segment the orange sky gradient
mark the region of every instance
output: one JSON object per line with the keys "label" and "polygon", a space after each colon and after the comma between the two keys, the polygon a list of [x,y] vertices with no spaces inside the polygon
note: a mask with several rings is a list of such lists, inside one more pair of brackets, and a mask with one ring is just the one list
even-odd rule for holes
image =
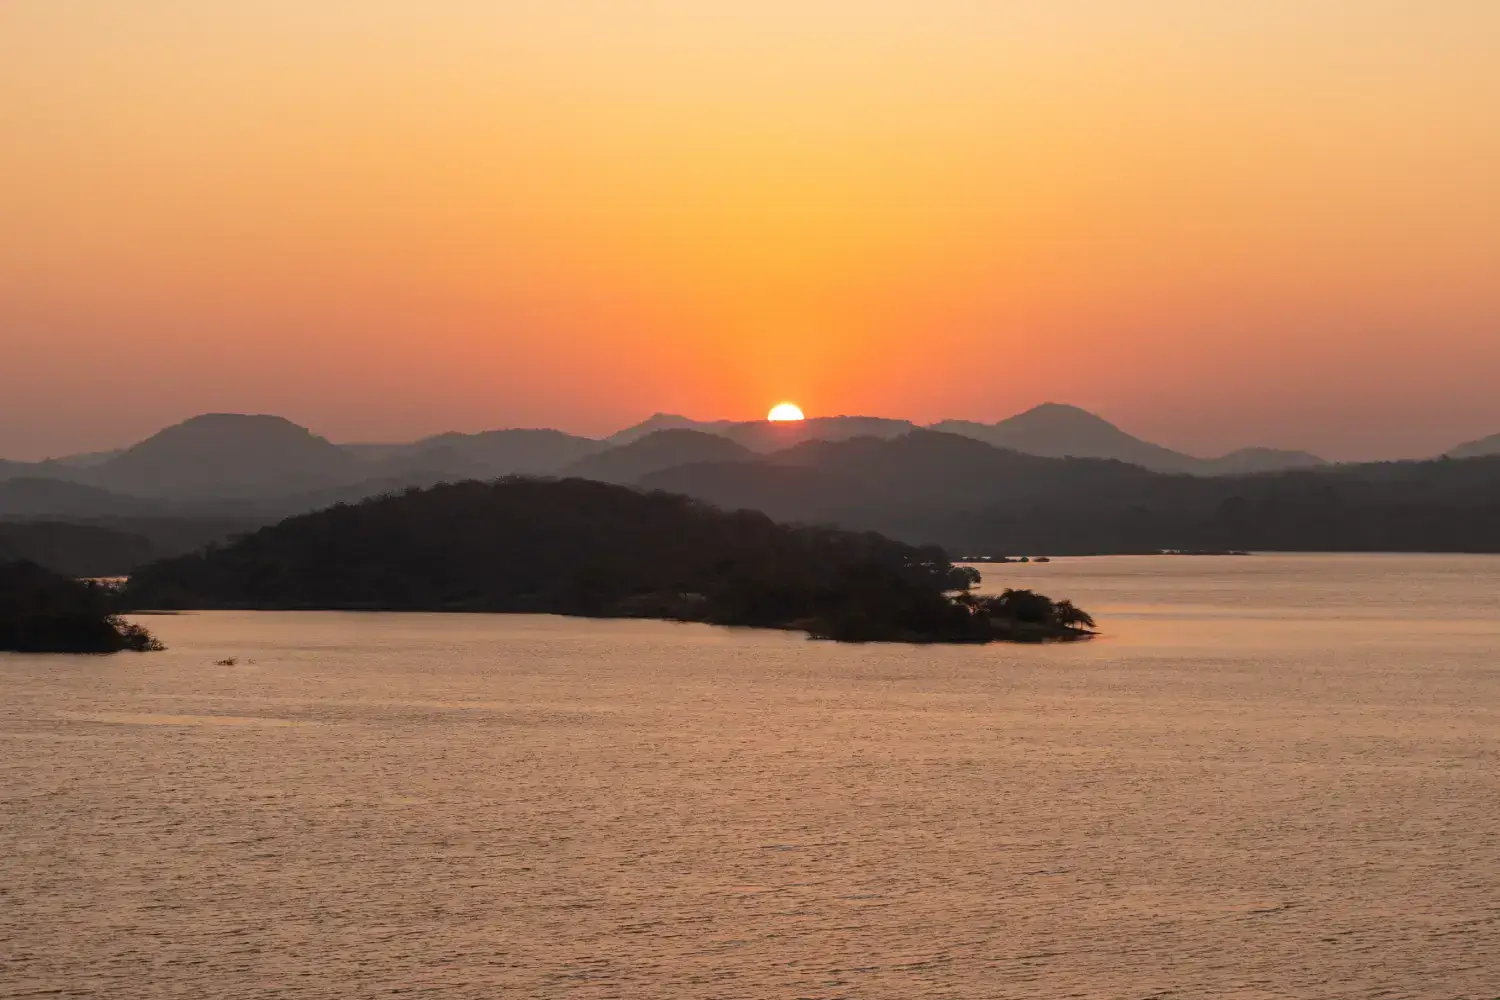
{"label": "orange sky gradient", "polygon": [[275,412],[338,440],[406,439],[437,431],[537,425],[602,434],[661,410],[749,420],[784,398],[819,413],[995,420],[1047,399],[1080,404],[1160,443],[1207,455],[1250,444],[1308,448],[1337,459],[1427,454],[1500,428],[1500,3],[1288,0],[318,0],[12,0],[0,5],[0,457],[29,458],[120,445],[199,411]]}

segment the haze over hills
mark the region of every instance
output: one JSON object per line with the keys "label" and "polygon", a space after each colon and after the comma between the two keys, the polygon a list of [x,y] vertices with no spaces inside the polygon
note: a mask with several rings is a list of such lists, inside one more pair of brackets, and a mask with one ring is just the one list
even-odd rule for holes
{"label": "haze over hills", "polygon": [[[752,453],[770,454],[810,441],[842,441],[860,437],[890,439],[919,429],[912,421],[856,416],[817,417],[795,422],[695,421],[679,415],[659,414],[601,441],[549,429],[506,429],[471,434],[445,433],[406,443],[339,445],[278,416],[209,413],[175,424],[128,448],[32,463],[0,461],[0,480],[27,478],[83,484],[122,495],[183,501],[260,500],[355,487],[364,482],[425,485],[446,479],[489,478],[512,474],[555,475],[584,461],[642,441],[662,431],[690,431],[726,440]],[[1323,464],[1315,455],[1269,449],[1246,449],[1218,459],[1196,458],[1135,438],[1095,415],[1069,405],[1047,404],[995,424],[943,420],[933,428],[1036,456],[1109,458],[1160,471],[1210,475],[1270,471]],[[674,456],[671,444],[654,445],[654,468],[666,468]],[[624,457],[615,476],[651,472]],[[715,456],[688,448],[678,455],[681,464]]]}
{"label": "haze over hills", "polygon": [[459,471],[476,478],[489,478],[513,474],[541,475],[554,473],[562,466],[603,450],[608,446],[604,442],[551,429],[508,429],[471,433],[447,432],[404,444],[343,445],[345,449],[359,458],[377,464],[386,474],[398,474],[406,470],[421,469]]}
{"label": "haze over hills", "polygon": [[[205,538],[204,522],[226,532],[338,503],[435,483],[511,475],[572,476],[678,491],[726,505],[763,509],[777,516],[876,526],[905,538],[926,539],[941,521],[950,527],[980,508],[1002,502],[1103,509],[1104,499],[1134,496],[1167,478],[1285,477],[1290,469],[1307,469],[1324,475],[1298,487],[1312,490],[1338,469],[1307,453],[1252,448],[1205,460],[1144,441],[1077,407],[1049,403],[995,424],[945,420],[929,430],[899,419],[835,416],[787,423],[711,421],[661,414],[602,441],[542,428],[442,434],[407,443],[339,445],[280,417],[213,413],[181,422],[125,449],[36,463],[0,462],[0,520],[152,519],[167,542]],[[1500,449],[1500,435],[1454,449],[1453,456],[1482,455]],[[1077,544],[1114,545],[1149,536],[1079,534]],[[1046,536],[1026,536],[1061,553],[1072,544]],[[991,535],[966,531],[942,537],[975,542]],[[1175,495],[1208,496],[1197,487],[1177,485]]]}
{"label": "haze over hills", "polygon": [[[668,427],[630,435],[618,445],[543,429],[440,435],[403,445],[336,445],[281,418],[219,414],[186,421],[93,464],[9,463],[0,473],[0,520],[27,523],[31,550],[56,552],[59,568],[117,566],[147,539],[155,559],[308,511],[436,483],[519,474],[584,478],[682,494],[728,508],[761,510],[779,519],[879,530],[901,540],[993,554],[1153,551],[1162,548],[1400,549],[1490,552],[1500,541],[1486,525],[1500,493],[1500,459],[1323,466],[1312,455],[1249,449],[1215,460],[1196,459],[1141,441],[1078,409],[1053,405],[995,425],[943,423],[966,434],[929,430],[892,420],[838,417],[787,424],[709,424],[714,430]],[[87,525],[90,532],[48,534],[41,521]],[[1051,457],[1023,452],[1020,448],[1071,456],[1090,451],[1114,453],[1107,457]],[[654,419],[654,427],[684,419]],[[117,533],[107,544],[99,529]]]}
{"label": "haze over hills", "polygon": [[[0,482],[26,480],[102,490],[122,496],[198,505],[239,501],[250,503],[356,488],[354,499],[371,494],[357,489],[364,482],[388,489],[406,485],[425,485],[447,479],[493,478],[515,474],[552,475],[568,464],[605,448],[603,443],[553,430],[505,430],[473,434],[445,434],[402,445],[337,445],[283,418],[263,415],[207,414],[174,425],[127,449],[77,462],[67,459],[35,463],[0,463]],[[60,502],[83,494],[54,484]],[[6,513],[4,495],[0,493],[0,514]]]}
{"label": "haze over hills", "polygon": [[749,462],[688,464],[644,477],[638,485],[687,495],[724,507],[749,506],[782,520],[831,523],[874,530],[917,544],[936,543],[956,552],[994,554],[1080,554],[1191,549],[1318,551],[1500,551],[1500,458],[1353,465],[1242,476],[1207,477],[1159,473],[1112,460],[1043,458],[1000,449],[955,435],[922,430],[888,441],[869,439],[813,444]]}
{"label": "haze over hills", "polygon": [[932,425],[932,430],[961,435],[1018,452],[1046,457],[1112,458],[1157,471],[1186,472],[1200,460],[1135,438],[1093,414],[1071,405],[1046,403],[1007,419],[988,425],[969,421],[945,420]]}
{"label": "haze over hills", "polygon": [[1214,476],[1231,476],[1315,468],[1331,464],[1320,457],[1305,451],[1249,447],[1234,451],[1215,459],[1200,460],[1198,465],[1188,470],[1191,474]]}
{"label": "haze over hills", "polygon": [[322,485],[334,478],[350,475],[358,460],[344,449],[283,418],[264,415],[206,414],[169,427],[99,463],[78,468],[69,478],[120,493],[147,497],[210,498],[287,493]]}
{"label": "haze over hills", "polygon": [[1045,403],[1005,420],[989,425],[968,421],[946,420],[932,425],[931,430],[964,435],[1002,448],[1045,457],[1107,458],[1162,472],[1177,472],[1201,475],[1238,474],[1327,464],[1322,458],[1303,452],[1251,447],[1209,460],[1188,455],[1134,437],[1095,414],[1067,404]]}
{"label": "haze over hills", "polygon": [[611,446],[616,446],[628,444],[653,433],[666,430],[694,430],[712,433],[718,433],[735,426],[736,422],[727,420],[709,421],[700,421],[677,414],[656,413],[639,423],[623,429],[605,438],[604,443]]}
{"label": "haze over hills", "polygon": [[20,560],[33,562],[72,577],[100,577],[126,575],[136,567],[174,554],[171,550],[157,548],[141,534],[93,524],[56,521],[26,522],[0,522],[0,565]]}
{"label": "haze over hills", "polygon": [[601,451],[570,464],[561,471],[562,475],[620,484],[631,484],[650,474],[681,465],[702,462],[734,462],[752,460],[757,454],[731,439],[703,431],[678,428],[658,430],[618,446]]}
{"label": "haze over hills", "polygon": [[0,481],[0,517],[19,518],[54,517],[83,518],[102,516],[123,516],[163,512],[165,505],[160,501],[118,493],[74,481],[51,478],[18,477]]}
{"label": "haze over hills", "polygon": [[54,461],[58,464],[65,467],[82,468],[93,468],[103,464],[119,455],[124,449],[114,449],[105,451],[83,453],[65,456]]}
{"label": "haze over hills", "polygon": [[1001,502],[1046,503],[1073,494],[1095,497],[1107,493],[1137,493],[1165,477],[1140,467],[1103,459],[1051,459],[998,448],[972,438],[919,429],[895,439],[858,438],[843,442],[811,442],[752,462],[687,464],[644,477],[639,486],[689,495],[720,506],[754,508],[783,520],[838,523],[873,529],[879,523],[899,531],[902,524],[915,524],[926,518]]}
{"label": "haze over hills", "polygon": [[[958,420],[939,421],[926,429],[969,437],[1002,448],[1045,457],[1108,458],[1158,471],[1208,475],[1241,474],[1328,464],[1322,459],[1307,452],[1248,447],[1216,458],[1198,458],[1135,438],[1097,415],[1068,404],[1046,403],[995,424]],[[758,452],[769,453],[811,440],[842,441],[857,437],[893,438],[920,428],[911,421],[883,418],[847,416],[824,417],[789,423],[709,421],[699,422],[676,414],[658,414],[607,439],[612,444],[627,443],[661,429],[691,429],[724,436]]]}
{"label": "haze over hills", "polygon": [[1496,434],[1460,445],[1446,453],[1448,457],[1458,459],[1500,455],[1500,434]]}
{"label": "haze over hills", "polygon": [[604,440],[611,445],[627,444],[661,430],[692,430],[727,438],[753,451],[765,453],[782,449],[810,440],[840,441],[863,436],[887,438],[910,432],[920,426],[910,421],[891,418],[856,416],[813,417],[798,421],[773,422],[764,420],[746,421],[696,421],[680,415],[659,413],[638,424],[612,435]]}

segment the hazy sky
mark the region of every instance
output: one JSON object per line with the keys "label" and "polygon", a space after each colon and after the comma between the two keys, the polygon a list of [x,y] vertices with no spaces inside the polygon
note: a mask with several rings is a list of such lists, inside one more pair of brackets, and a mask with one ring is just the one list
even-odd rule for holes
{"label": "hazy sky", "polygon": [[1162,443],[1206,454],[1249,443],[1310,448],[1336,458],[1419,454],[1500,430],[1500,8],[1495,0],[523,0],[8,0],[0,4],[0,456],[21,458],[118,445],[205,409],[280,413],[338,440],[401,439],[439,430],[539,425],[602,433],[663,409],[703,417],[756,417],[784,397],[815,413],[998,419],[1042,400],[1074,401]]}

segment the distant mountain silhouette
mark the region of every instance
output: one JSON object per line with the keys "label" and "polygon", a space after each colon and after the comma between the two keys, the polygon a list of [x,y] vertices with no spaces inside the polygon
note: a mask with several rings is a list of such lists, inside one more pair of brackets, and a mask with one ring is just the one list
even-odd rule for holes
{"label": "distant mountain silhouette", "polygon": [[613,445],[627,444],[660,430],[690,430],[718,435],[733,441],[751,450],[764,453],[783,449],[808,440],[838,441],[867,436],[887,438],[906,433],[917,428],[911,421],[889,418],[852,416],[813,417],[802,421],[697,421],[680,415],[659,413],[644,421],[607,438],[606,443]]}
{"label": "distant mountain silhouette", "polygon": [[859,416],[832,416],[785,422],[751,421],[734,425],[724,434],[751,450],[766,453],[781,450],[808,441],[838,442],[858,438],[891,439],[918,429],[911,421],[887,418]]}
{"label": "distant mountain silhouette", "polygon": [[1109,458],[1163,472],[1188,472],[1197,460],[1189,456],[1133,437],[1097,415],[1071,405],[1046,403],[991,425],[960,421],[942,421],[931,428],[936,431],[960,434],[1003,448],[1044,457]]}
{"label": "distant mountain silhouette", "polygon": [[62,574],[79,577],[126,576],[146,563],[192,552],[211,544],[224,542],[262,525],[268,519],[203,516],[144,516],[136,517],[107,515],[98,517],[50,517],[0,521],[0,563],[7,558],[27,559]]}
{"label": "distant mountain silhouette", "polygon": [[36,517],[88,518],[104,516],[135,516],[163,512],[161,505],[146,499],[119,495],[106,490],[71,481],[34,478],[15,478],[0,482],[0,518]]}
{"label": "distant mountain silhouette", "polygon": [[[508,475],[554,475],[591,456],[634,443],[665,429],[713,434],[759,454],[777,453],[810,441],[838,442],[863,437],[890,439],[919,429],[908,420],[857,416],[816,417],[797,422],[741,421],[697,421],[681,415],[659,413],[602,441],[548,429],[517,429],[441,434],[408,443],[338,445],[280,417],[209,413],[174,425],[129,448],[70,456],[43,462],[0,461],[0,481],[23,478],[83,483],[123,495],[199,502],[223,500],[282,501],[298,496],[333,492],[346,497],[369,482],[385,490],[473,478],[485,479]],[[994,425],[950,419],[931,428],[1032,455],[1111,458],[1159,471],[1214,475],[1272,471],[1322,464],[1320,459],[1305,453],[1248,448],[1217,459],[1198,459],[1133,437],[1101,418],[1070,405],[1046,404]],[[703,460],[707,454],[686,457],[687,461]]]}
{"label": "distant mountain silhouette", "polygon": [[1044,457],[1106,458],[1129,463],[1155,471],[1201,475],[1219,475],[1271,471],[1325,464],[1323,460],[1306,452],[1290,452],[1264,448],[1247,448],[1216,459],[1201,459],[1135,438],[1097,415],[1069,404],[1045,403],[995,424],[948,420],[932,425],[931,430],[964,435],[998,447]]}
{"label": "distant mountain silhouette", "polygon": [[450,478],[495,478],[507,475],[547,475],[556,473],[572,463],[604,448],[602,442],[549,429],[510,429],[467,434],[455,432],[440,434],[402,445],[345,445],[345,449],[370,464],[369,474],[384,477],[411,475],[423,480],[434,474],[445,474]]}
{"label": "distant mountain silhouette", "polygon": [[840,443],[813,442],[750,462],[690,464],[647,476],[641,486],[686,494],[722,507],[752,507],[784,520],[875,530],[915,544],[937,543],[955,552],[1022,555],[1151,552],[1166,549],[1236,549],[1306,551],[1500,551],[1500,458],[1358,465],[1217,477],[1158,473],[1114,460],[1043,458],[1000,449],[961,436],[920,431],[892,440],[858,439]]}
{"label": "distant mountain silhouette", "polygon": [[650,474],[677,466],[702,462],[731,462],[748,460],[756,456],[751,450],[725,437],[701,431],[680,428],[656,431],[627,443],[583,458],[564,469],[564,475],[618,484],[631,484]]}
{"label": "distant mountain silhouette", "polygon": [[996,502],[1046,503],[1060,496],[1128,491],[1137,493],[1162,478],[1147,470],[1123,463],[1099,459],[1056,460],[1000,449],[961,435],[918,430],[894,439],[858,438],[842,442],[813,441],[751,462],[684,465],[642,478],[644,487],[686,494],[726,508],[745,507],[763,511],[774,518],[800,522],[829,523],[891,531],[908,538],[929,519]]}
{"label": "distant mountain silhouette", "polygon": [[113,491],[147,497],[222,497],[266,495],[306,489],[349,478],[358,461],[348,452],[284,418],[264,415],[206,414],[167,428],[89,470],[89,482]]}
{"label": "distant mountain silhouette", "polygon": [[1329,465],[1327,461],[1316,455],[1303,451],[1251,447],[1237,450],[1215,459],[1199,459],[1197,465],[1188,471],[1198,475],[1241,475],[1314,468]]}
{"label": "distant mountain silhouette", "polygon": [[1500,433],[1460,445],[1446,453],[1449,458],[1473,458],[1500,455]]}
{"label": "distant mountain silhouette", "polygon": [[87,469],[97,467],[120,455],[123,449],[114,449],[112,450],[75,454],[51,460],[53,464],[65,468]]}
{"label": "distant mountain silhouette", "polygon": [[0,564],[21,560],[33,562],[54,572],[77,578],[127,575],[140,565],[175,554],[157,549],[145,536],[94,524],[81,524],[52,521],[32,522],[0,522]]}
{"label": "distant mountain silhouette", "polygon": [[699,421],[680,415],[659,412],[639,423],[618,431],[604,439],[604,443],[610,446],[625,445],[662,430],[694,430],[720,434],[727,429],[735,426],[736,422],[727,420],[711,421]]}
{"label": "distant mountain silhouette", "polygon": [[[1217,461],[1225,476],[1160,473],[1115,459],[1040,457],[993,446],[969,436],[917,430],[894,437],[856,437],[841,441],[803,440],[765,455],[708,432],[670,429],[577,460],[567,472],[692,496],[726,508],[757,509],[783,520],[876,530],[914,544],[937,543],[953,551],[995,554],[1069,554],[1190,549],[1500,551],[1500,458],[1328,466],[1288,471],[1264,470],[1263,456],[1252,449]],[[147,538],[155,555],[178,552],[305,512],[472,477],[467,460],[448,451],[446,442],[417,455],[450,455],[453,465],[351,453],[311,488],[253,491],[242,478],[190,480],[187,495],[140,497],[62,479],[17,478],[0,482],[0,520],[65,521]],[[51,551],[57,568],[119,564],[139,556],[138,546],[102,535],[31,527],[32,557]],[[480,440],[536,443],[547,462],[549,434],[463,436],[461,446]],[[299,450],[328,454],[316,437],[277,430]],[[591,442],[561,437],[561,445],[586,451]],[[285,472],[290,462],[251,464]]]}
{"label": "distant mountain silhouette", "polygon": [[0,546],[0,562],[7,557],[26,559],[69,576],[110,576],[127,574],[141,564],[192,551],[210,543],[221,541],[289,513],[243,501],[189,502],[126,496],[83,484],[58,480],[20,478],[0,482],[0,537],[7,543]]}
{"label": "distant mountain silhouette", "polygon": [[0,482],[6,481],[17,478],[39,478],[35,469],[36,463],[11,461],[0,459]]}
{"label": "distant mountain silhouette", "polygon": [[[48,480],[52,486],[30,485],[0,496],[0,514],[75,516],[84,514],[251,517],[283,516],[311,509],[319,503],[346,502],[411,486],[513,475],[557,475],[567,471],[617,481],[632,481],[673,467],[745,457],[690,436],[663,440],[696,443],[690,447],[657,443],[645,451],[614,453],[665,431],[712,435],[756,454],[775,455],[781,464],[809,461],[821,453],[813,444],[861,439],[891,440],[920,430],[908,420],[857,416],[816,417],[797,422],[699,421],[680,415],[659,413],[602,441],[546,429],[517,429],[441,434],[408,443],[339,445],[280,417],[209,413],[172,426],[129,448],[38,462],[0,461],[0,480]],[[1141,440],[1078,407],[1048,403],[993,425],[947,419],[930,428],[1027,455],[1110,459],[1156,471],[1204,476],[1260,474],[1327,464],[1307,452],[1248,448],[1214,459],[1197,458]],[[1487,453],[1499,438],[1455,448],[1455,456]],[[63,482],[108,490],[112,499],[65,488]],[[168,507],[141,508],[132,497],[172,502]]]}
{"label": "distant mountain silhouette", "polygon": [[0,482],[16,479],[38,479],[72,481],[85,481],[89,473],[81,467],[69,463],[67,459],[51,459],[38,462],[13,461],[0,459]]}

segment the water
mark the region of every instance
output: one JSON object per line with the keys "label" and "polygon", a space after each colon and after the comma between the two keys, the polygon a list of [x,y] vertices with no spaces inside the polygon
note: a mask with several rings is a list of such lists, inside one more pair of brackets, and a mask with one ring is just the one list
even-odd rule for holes
{"label": "water", "polygon": [[1183,557],[1081,560],[989,568],[994,581],[1033,586],[1095,611],[1109,635],[1091,644],[1045,647],[846,647],[769,634],[657,623],[410,615],[210,614],[149,619],[171,651],[106,658],[0,658],[0,996],[199,997],[837,997],[1497,997],[1500,978],[1500,559],[1451,557]]}

